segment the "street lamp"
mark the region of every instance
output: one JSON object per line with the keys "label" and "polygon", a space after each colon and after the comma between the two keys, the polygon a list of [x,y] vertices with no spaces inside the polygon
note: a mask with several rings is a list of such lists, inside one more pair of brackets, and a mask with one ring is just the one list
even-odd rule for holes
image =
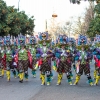
{"label": "street lamp", "polygon": [[19,10],[19,6],[20,0],[18,2],[18,12]]}
{"label": "street lamp", "polygon": [[58,15],[54,13],[52,14],[53,22],[53,32],[54,40],[56,35],[55,33],[55,29],[56,31],[55,26],[55,20],[58,16]]}
{"label": "street lamp", "polygon": [[70,39],[70,22],[68,22],[70,21],[66,22],[68,35]]}

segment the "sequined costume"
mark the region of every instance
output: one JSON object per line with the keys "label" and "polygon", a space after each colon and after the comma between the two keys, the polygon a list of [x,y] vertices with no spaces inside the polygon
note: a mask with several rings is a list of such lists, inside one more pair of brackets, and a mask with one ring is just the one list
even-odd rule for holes
{"label": "sequined costume", "polygon": [[94,85],[98,85],[98,83],[100,79],[100,49],[98,47],[96,55],[94,56],[95,62],[95,67],[96,65],[95,69],[96,73],[96,76],[95,79],[96,77]]}
{"label": "sequined costume", "polygon": [[41,57],[39,62],[42,64],[40,64],[40,68],[41,74],[40,72],[42,84],[40,85],[44,85],[45,83],[45,73],[46,75],[46,79],[47,85],[50,85],[51,79],[51,63],[52,51],[48,49],[48,45],[50,42],[51,41],[48,36],[48,33],[44,33],[40,34],[41,39],[40,37],[41,41],[40,39],[40,44],[43,46],[40,47],[40,51]]}
{"label": "sequined costume", "polygon": [[89,62],[90,64],[89,60],[90,62],[90,57],[88,55],[89,51],[87,54],[86,49],[86,47],[90,47],[87,45],[85,45],[86,40],[85,42],[85,40],[87,39],[82,38],[80,41],[80,43],[83,45],[80,45],[81,51],[80,50],[79,60],[76,67],[77,67],[77,69],[76,73],[77,71],[76,75],[76,79],[74,83],[74,85],[77,85],[80,79],[80,76],[83,75],[83,71],[86,76],[87,74],[88,83],[91,85],[93,85],[93,81],[90,74],[90,69]]}

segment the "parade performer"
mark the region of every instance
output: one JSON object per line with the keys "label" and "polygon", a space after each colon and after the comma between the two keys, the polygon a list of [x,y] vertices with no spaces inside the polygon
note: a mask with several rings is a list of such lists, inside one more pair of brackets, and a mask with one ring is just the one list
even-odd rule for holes
{"label": "parade performer", "polygon": [[12,48],[11,46],[12,54],[12,58],[13,56],[12,63],[12,69],[13,67],[12,71],[15,78],[18,76],[19,78],[19,72],[17,68],[18,68],[18,63],[16,61],[17,57],[16,59],[16,54],[17,54],[20,48],[18,48],[17,38],[13,37],[13,39],[11,36],[11,42]]}
{"label": "parade performer", "polygon": [[4,75],[4,71],[6,67],[6,58],[4,46],[4,41],[2,37],[0,37],[0,48],[1,46],[0,54],[1,58],[0,56],[0,67],[1,73],[0,77],[3,77]]}
{"label": "parade performer", "polygon": [[74,83],[74,85],[77,85],[80,79],[80,77],[83,73],[84,71],[85,75],[87,75],[88,82],[92,87],[93,83],[90,73],[90,68],[89,63],[88,59],[89,61],[87,54],[86,50],[85,52],[86,47],[87,47],[89,46],[85,45],[86,43],[85,39],[86,40],[85,38],[81,36],[83,38],[80,38],[80,44],[83,45],[78,47],[82,48],[81,53],[80,51],[79,61],[76,67],[77,67],[76,79]]}
{"label": "parade performer", "polygon": [[[99,59],[98,57],[100,56],[98,55],[98,53],[99,55],[98,50],[100,46],[99,42],[97,43],[93,46],[93,53],[94,57],[92,58],[95,58],[95,56]],[[97,69],[98,69],[96,59],[94,59],[94,67],[95,65],[94,74],[94,78],[95,80],[98,72]]]}
{"label": "parade performer", "polygon": [[94,57],[95,61],[95,65],[96,77],[94,85],[98,85],[98,83],[100,79],[100,49],[98,47],[97,52],[97,53]]}
{"label": "parade performer", "polygon": [[[53,56],[51,58],[51,66],[52,70],[54,66],[55,68],[55,62],[56,64],[55,60],[54,49],[56,45],[55,46],[55,42],[56,41],[52,40],[50,46],[48,47],[51,52],[52,50]],[[50,73],[51,79],[53,79],[53,73],[51,69],[51,75]]]}
{"label": "parade performer", "polygon": [[[75,71],[75,63],[74,56],[74,52],[76,48],[76,47],[74,39],[71,38],[68,42],[69,45],[67,46],[67,50],[71,52],[69,52],[69,57],[71,62],[70,64],[71,68],[70,66],[71,69],[72,65]],[[71,70],[70,72],[70,75],[73,80],[73,75]]]}
{"label": "parade performer", "polygon": [[38,37],[40,37],[40,41],[39,42],[42,46],[40,49],[41,57],[40,61],[41,63],[40,68],[41,74],[41,78],[42,84],[40,85],[45,85],[45,73],[46,75],[46,79],[47,85],[50,85],[51,79],[51,75],[50,77],[51,73],[51,63],[52,51],[48,50],[48,45],[51,41],[49,38],[48,33],[43,33],[39,34],[42,35]]}
{"label": "parade performer", "polygon": [[30,52],[27,51],[25,47],[25,37],[21,35],[20,37],[19,35],[19,43],[21,47],[21,48],[16,55],[17,55],[18,68],[19,72],[19,78],[20,78],[19,82],[22,83],[23,83],[24,76],[27,81],[28,77],[28,73],[29,61],[29,56],[27,55],[31,55]]}
{"label": "parade performer", "polygon": [[10,72],[13,68],[12,64],[13,62],[12,63],[13,59],[13,55],[11,54],[13,54],[11,49],[11,45],[10,38],[11,40],[10,35],[9,35],[5,37],[5,42],[7,47],[6,48],[6,70],[7,80],[10,81],[10,75],[11,73]]}
{"label": "parade performer", "polygon": [[31,44],[30,50],[32,57],[32,74],[34,78],[36,77],[36,73],[35,66],[37,61],[36,56],[36,39],[33,34],[32,36],[31,34],[30,41],[30,46]]}
{"label": "parade performer", "polygon": [[18,61],[18,56],[17,55],[20,49],[19,47],[18,49],[18,45],[16,45],[14,51],[14,52],[13,65],[13,67],[17,70],[13,71],[16,73],[14,73],[15,77],[19,77],[19,76],[18,63],[17,59]]}
{"label": "parade performer", "polygon": [[57,61],[57,66],[58,78],[57,85],[60,85],[61,84],[61,80],[63,75],[63,73],[65,73],[68,80],[68,82],[71,86],[72,84],[72,80],[70,74],[71,68],[70,64],[71,66],[70,58],[70,54],[68,49],[66,53],[66,47],[67,43],[65,39],[61,38],[61,37],[60,35],[59,42],[61,44],[57,44],[60,46],[60,50],[59,48],[60,52],[57,51],[56,55],[54,56],[58,56]]}

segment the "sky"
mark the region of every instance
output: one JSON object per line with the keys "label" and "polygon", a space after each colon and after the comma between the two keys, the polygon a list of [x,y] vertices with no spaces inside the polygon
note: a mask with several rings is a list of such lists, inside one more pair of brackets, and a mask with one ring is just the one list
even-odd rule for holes
{"label": "sky", "polygon": [[69,0],[4,0],[7,4],[9,6],[15,6],[15,8],[18,8],[18,1],[20,1],[19,4],[19,9],[20,11],[24,10],[28,16],[32,16],[33,15],[35,19],[35,26],[36,24],[34,31],[37,32],[45,31],[45,20],[50,21],[51,17],[52,19],[52,14],[54,13],[58,15],[57,20],[57,22],[66,22],[72,17],[74,18],[79,16],[83,16],[85,11],[85,8],[88,7],[88,2],[83,2],[79,5],[75,4],[74,5],[69,2]]}

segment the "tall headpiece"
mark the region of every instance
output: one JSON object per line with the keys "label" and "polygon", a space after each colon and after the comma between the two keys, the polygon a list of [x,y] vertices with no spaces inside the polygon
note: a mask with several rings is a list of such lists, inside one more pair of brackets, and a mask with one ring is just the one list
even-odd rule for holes
{"label": "tall headpiece", "polygon": [[30,43],[31,45],[35,45],[36,43],[36,38],[33,36],[31,36],[30,39]]}
{"label": "tall headpiece", "polygon": [[44,46],[48,45],[51,41],[50,37],[49,36],[48,32],[42,32],[44,33],[40,33],[39,36],[39,43],[43,45]]}
{"label": "tall headpiece", "polygon": [[78,46],[76,48],[80,50],[82,49],[82,47],[86,50],[88,50],[90,46],[91,45],[87,44],[87,37],[83,35],[79,35],[78,40]]}
{"label": "tall headpiece", "polygon": [[95,40],[96,43],[100,42],[100,35],[96,35]]}
{"label": "tall headpiece", "polygon": [[18,41],[19,43],[17,44],[21,45],[25,45],[25,36],[21,35],[18,36]]}
{"label": "tall headpiece", "polygon": [[10,35],[9,35],[5,37],[5,42],[7,46],[11,45],[11,43],[10,38],[11,40]]}
{"label": "tall headpiece", "polygon": [[80,35],[78,38],[78,45],[86,45],[87,43],[87,37],[83,35]]}
{"label": "tall headpiece", "polygon": [[68,37],[65,35],[59,35],[58,39],[59,37],[58,44],[56,45],[61,46],[67,46],[68,44]]}
{"label": "tall headpiece", "polygon": [[44,33],[39,33],[39,38],[42,42],[43,39],[44,41],[48,39],[48,32],[42,32]]}
{"label": "tall headpiece", "polygon": [[3,46],[4,45],[4,41],[2,37],[0,35],[0,46]]}

